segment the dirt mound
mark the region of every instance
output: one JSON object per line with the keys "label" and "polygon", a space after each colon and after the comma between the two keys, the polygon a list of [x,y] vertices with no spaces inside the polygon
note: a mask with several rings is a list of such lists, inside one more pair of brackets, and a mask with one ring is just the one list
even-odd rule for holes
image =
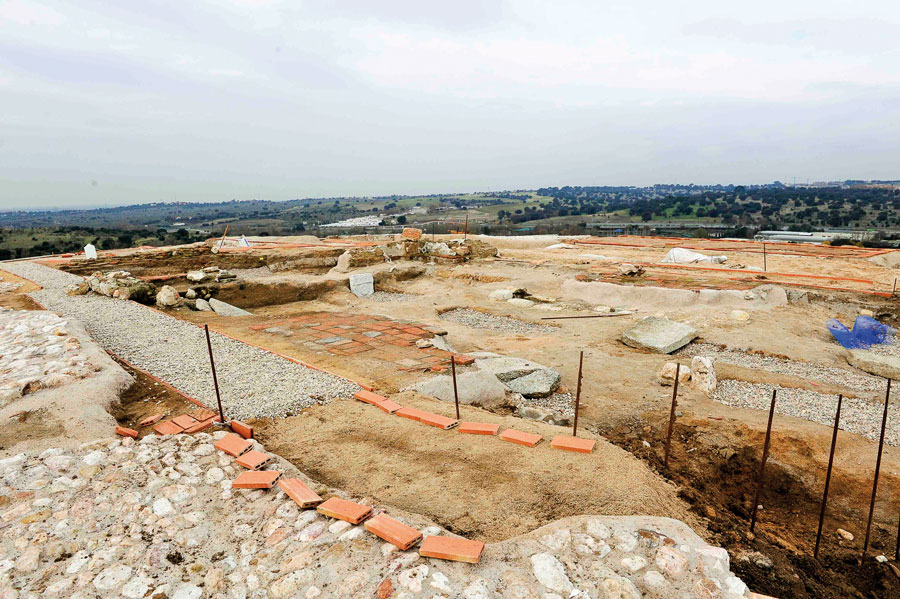
{"label": "dirt mound", "polygon": [[[653,473],[636,458],[600,439],[592,455],[575,454],[549,448],[551,437],[572,432],[546,424],[492,413],[461,405],[462,419],[494,423],[544,435],[545,441],[532,450],[493,438],[433,429],[413,421],[385,414],[358,401],[338,401],[283,420],[256,422],[258,439],[271,451],[278,453],[321,482],[428,516],[456,533],[493,542],[528,532],[553,520],[581,514],[670,516],[688,523],[696,530],[702,531],[677,495],[677,490]],[[393,397],[403,405],[452,416],[453,406],[409,392]]]}
{"label": "dirt mound", "polygon": [[681,308],[718,306],[722,307],[766,309],[787,304],[787,295],[784,289],[778,286],[764,285],[748,291],[728,290],[702,290],[698,291],[660,287],[651,287],[629,286],[603,282],[586,282],[567,280],[562,286],[565,297],[590,303],[598,303],[611,306],[623,305],[648,311]]}
{"label": "dirt mound", "polygon": [[880,266],[887,268],[900,268],[900,251],[893,251],[868,258],[868,261]]}

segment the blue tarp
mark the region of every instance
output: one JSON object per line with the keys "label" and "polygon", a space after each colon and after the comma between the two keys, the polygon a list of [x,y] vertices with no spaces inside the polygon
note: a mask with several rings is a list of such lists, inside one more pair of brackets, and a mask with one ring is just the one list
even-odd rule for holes
{"label": "blue tarp", "polygon": [[891,343],[893,339],[894,329],[868,316],[858,316],[855,321],[852,330],[849,329],[836,319],[829,319],[826,324],[827,328],[841,345],[848,349],[865,349],[873,345]]}

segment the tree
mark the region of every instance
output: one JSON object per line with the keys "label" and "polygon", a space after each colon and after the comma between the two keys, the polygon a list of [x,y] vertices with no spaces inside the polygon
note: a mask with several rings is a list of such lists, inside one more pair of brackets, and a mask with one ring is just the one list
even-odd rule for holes
{"label": "tree", "polygon": [[397,223],[403,225],[407,224],[407,219],[405,215],[401,215],[397,217]]}

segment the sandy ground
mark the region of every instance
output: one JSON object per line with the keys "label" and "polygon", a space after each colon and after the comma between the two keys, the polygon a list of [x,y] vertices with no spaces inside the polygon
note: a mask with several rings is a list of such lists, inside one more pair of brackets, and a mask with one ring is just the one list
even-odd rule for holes
{"label": "sandy ground", "polygon": [[[300,416],[257,424],[260,443],[288,459],[313,478],[356,494],[370,494],[376,499],[429,517],[458,534],[493,542],[524,533],[559,518],[577,514],[634,515],[666,516],[686,521],[702,534],[702,528],[677,496],[677,491],[628,453],[600,439],[592,454],[580,454],[551,449],[548,441],[558,434],[571,434],[570,430],[508,416],[504,417],[466,406],[461,408],[462,419],[501,424],[501,431],[508,427],[543,435],[546,440],[533,449],[506,442],[496,437],[462,434],[455,430],[444,431],[386,413],[360,402],[343,401],[307,410]],[[454,406],[409,392],[393,398],[403,405],[454,417]]]}
{"label": "sandy ground", "polygon": [[0,306],[10,307],[19,310],[30,310],[41,309],[38,305],[25,294],[41,289],[40,286],[30,281],[23,279],[0,269],[0,281],[21,285],[13,291],[0,291]]}

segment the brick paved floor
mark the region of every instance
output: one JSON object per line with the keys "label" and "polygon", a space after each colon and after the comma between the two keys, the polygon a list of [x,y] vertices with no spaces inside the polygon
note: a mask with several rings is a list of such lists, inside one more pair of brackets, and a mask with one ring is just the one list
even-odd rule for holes
{"label": "brick paved floor", "polygon": [[371,315],[323,312],[315,312],[293,318],[251,326],[250,329],[291,338],[311,350],[319,352],[326,351],[335,355],[350,356],[360,354],[396,364],[400,369],[411,370],[422,368],[443,369],[449,364],[450,352],[434,348],[418,349],[415,344],[417,340],[433,338],[440,329],[412,323],[397,321],[384,317]]}

